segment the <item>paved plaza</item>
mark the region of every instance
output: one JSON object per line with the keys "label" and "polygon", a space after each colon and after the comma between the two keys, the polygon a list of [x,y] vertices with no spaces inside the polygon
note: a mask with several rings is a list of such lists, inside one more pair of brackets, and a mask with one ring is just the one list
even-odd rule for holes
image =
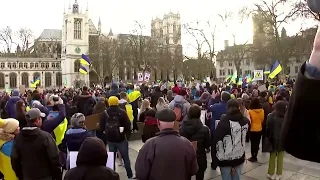
{"label": "paved plaza", "polygon": [[[283,171],[282,180],[320,180],[320,164],[307,161],[303,161],[295,158],[288,154],[287,153],[284,159]],[[246,161],[244,165],[243,174],[241,180],[267,180],[266,175],[268,167],[269,153],[260,153],[258,157],[258,163],[253,163]],[[134,172],[135,161],[137,157],[139,151],[143,144],[141,140],[129,141],[129,152],[131,163],[132,169]],[[211,158],[210,153],[206,155],[208,155],[208,167],[205,174],[205,180],[221,180],[219,168],[215,171],[211,170],[210,166]],[[127,180],[125,168],[117,166],[117,171],[120,175],[120,180]],[[246,146],[246,157],[248,158],[251,156],[250,151],[250,145],[249,142]]]}

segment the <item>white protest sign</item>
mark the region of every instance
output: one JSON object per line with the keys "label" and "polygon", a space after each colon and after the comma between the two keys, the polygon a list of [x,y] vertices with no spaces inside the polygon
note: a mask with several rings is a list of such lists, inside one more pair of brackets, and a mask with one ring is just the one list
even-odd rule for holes
{"label": "white protest sign", "polygon": [[255,81],[259,80],[263,80],[263,70],[254,70],[254,80],[257,80]]}
{"label": "white protest sign", "polygon": [[[106,167],[108,167],[113,170],[115,170],[114,167],[115,167],[114,152],[108,152],[108,157],[106,165]],[[76,164],[78,152],[76,151],[71,151],[69,152],[70,158],[70,169],[75,168],[77,165]]]}
{"label": "white protest sign", "polygon": [[144,80],[148,82],[150,79],[150,73],[146,72],[145,73]]}
{"label": "white protest sign", "polygon": [[206,111],[207,110],[201,110],[201,114],[200,119],[203,125],[205,125]]}
{"label": "white protest sign", "polygon": [[143,81],[143,73],[139,72],[138,74],[137,72],[138,80],[139,81]]}

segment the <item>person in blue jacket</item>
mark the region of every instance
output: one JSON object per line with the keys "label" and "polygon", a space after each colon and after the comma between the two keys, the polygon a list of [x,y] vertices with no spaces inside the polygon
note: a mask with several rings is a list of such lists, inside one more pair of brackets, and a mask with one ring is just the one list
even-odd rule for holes
{"label": "person in blue jacket", "polygon": [[5,109],[7,113],[9,118],[16,118],[15,106],[18,101],[22,100],[19,95],[20,95],[19,92],[20,91],[15,90],[13,91],[12,92],[12,97],[10,97],[10,98],[7,102],[6,107],[5,105]]}

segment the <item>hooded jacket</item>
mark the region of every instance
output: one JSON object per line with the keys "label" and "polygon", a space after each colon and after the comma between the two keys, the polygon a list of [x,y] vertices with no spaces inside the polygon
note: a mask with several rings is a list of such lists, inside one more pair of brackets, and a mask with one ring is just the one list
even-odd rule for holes
{"label": "hooded jacket", "polygon": [[115,96],[119,99],[120,99],[119,90],[119,88],[117,84],[115,83],[114,82],[111,86],[110,91],[108,93],[107,98],[112,97],[110,96]]}
{"label": "hooded jacket", "polygon": [[241,165],[245,160],[245,139],[247,132],[249,128],[249,120],[242,115],[240,111],[239,113],[223,115],[215,131],[214,138],[214,147],[212,150],[218,160],[218,165],[221,167],[235,167]]}
{"label": "hooded jacket", "polygon": [[118,106],[110,106],[106,111],[106,113],[103,113],[102,117],[101,115],[100,123],[99,125],[101,130],[103,131],[105,130],[105,126],[110,116],[118,116],[120,127],[124,127],[124,130],[122,134],[121,132],[121,137],[118,139],[113,139],[115,138],[110,139],[110,137],[107,137],[107,140],[111,142],[121,142],[125,140],[130,138],[131,132],[131,124],[128,116],[126,112]]}
{"label": "hooded jacket", "polygon": [[93,110],[95,103],[94,98],[93,100],[92,95],[90,95],[87,91],[83,91],[79,96],[78,105],[77,103],[78,111],[78,112],[84,114],[86,116],[92,115]]}
{"label": "hooded jacket", "polygon": [[180,135],[186,138],[191,142],[197,141],[197,151],[196,149],[197,154],[197,158],[199,169],[205,170],[207,167],[206,149],[208,149],[209,148],[211,144],[210,139],[210,131],[208,127],[203,125],[200,119],[190,119],[183,121],[183,127],[182,125],[179,131]]}
{"label": "hooded jacket", "polygon": [[7,102],[6,106],[5,107],[7,113],[9,118],[16,118],[15,106],[18,101],[23,100],[18,96],[12,96]]}
{"label": "hooded jacket", "polygon": [[262,127],[264,120],[265,116],[264,118],[264,111],[261,107],[261,109],[251,109],[248,111],[251,121],[251,127],[250,131],[253,132],[258,132],[262,131]]}
{"label": "hooded jacket", "polygon": [[103,142],[97,138],[86,138],[83,143],[79,151],[76,162],[77,166],[66,173],[64,180],[120,180],[118,173],[107,167],[106,168],[107,158],[108,158],[106,149]]}
{"label": "hooded jacket", "polygon": [[62,178],[61,168],[60,162],[59,151],[52,136],[48,133],[34,126],[29,127],[22,128],[22,130],[16,137],[13,146],[11,156],[11,161],[12,167],[16,174],[19,179],[28,180],[39,180],[51,178],[57,180],[61,180]]}
{"label": "hooded jacket", "polygon": [[169,104],[169,108],[173,110],[175,105],[175,103],[182,103],[183,107],[182,114],[183,117],[187,117],[186,116],[188,112],[190,107],[190,103],[186,100],[185,99],[184,97],[180,95],[176,95],[173,100],[173,102],[172,100]]}

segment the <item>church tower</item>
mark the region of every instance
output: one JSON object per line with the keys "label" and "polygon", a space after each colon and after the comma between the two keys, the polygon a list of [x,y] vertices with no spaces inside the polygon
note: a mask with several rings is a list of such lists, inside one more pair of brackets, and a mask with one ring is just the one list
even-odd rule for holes
{"label": "church tower", "polygon": [[[86,85],[89,85],[89,75],[84,75],[79,72],[80,63],[80,59],[82,54],[89,55],[89,24],[88,9],[87,7],[85,13],[81,12],[77,0],[73,3],[72,7],[69,5],[68,13],[64,13],[63,19],[62,34],[62,53],[61,62],[63,81],[63,85],[70,87],[75,85],[75,81],[84,81]],[[89,70],[88,66],[87,68],[88,72]]]}

